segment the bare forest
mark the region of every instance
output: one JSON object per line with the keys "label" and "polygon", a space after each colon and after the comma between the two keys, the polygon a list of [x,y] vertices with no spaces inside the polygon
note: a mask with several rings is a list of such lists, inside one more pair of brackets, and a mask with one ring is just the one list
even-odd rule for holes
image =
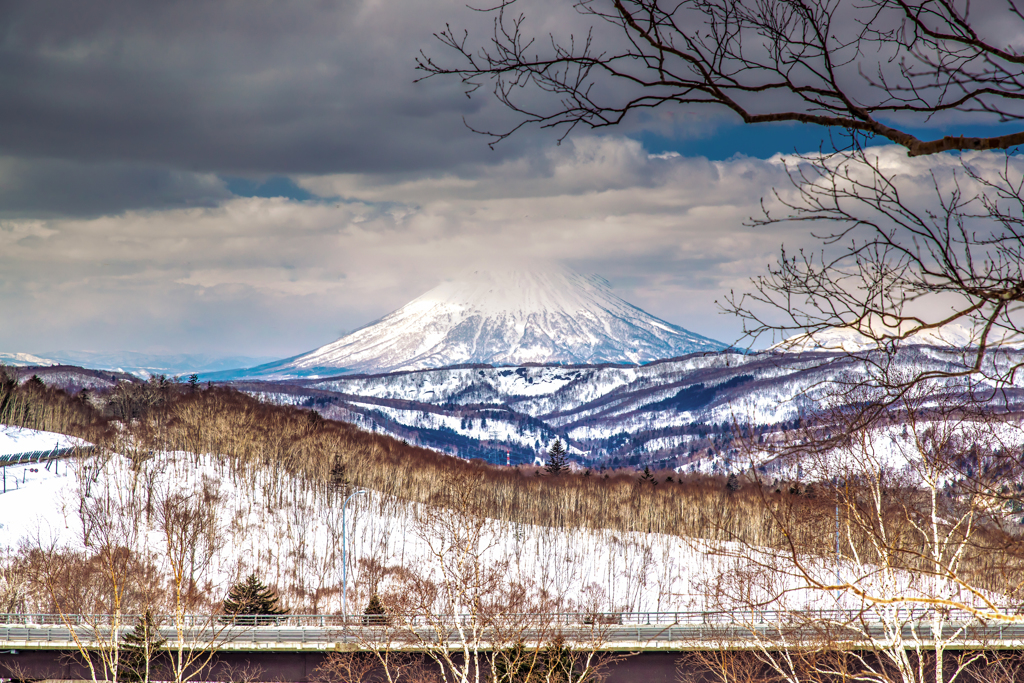
{"label": "bare forest", "polygon": [[[9,373],[0,400],[3,423],[79,436],[96,447],[66,461],[78,485],[64,504],[65,531],[39,529],[6,553],[3,597],[8,613],[100,614],[124,631],[144,612],[164,614],[162,628],[176,631],[175,680],[197,675],[217,638],[226,588],[258,569],[292,613],[380,614],[381,626],[362,646],[374,659],[339,654],[323,672],[326,681],[382,670],[411,677],[423,663],[401,654],[411,644],[429,653],[433,667],[467,681],[496,669],[491,653],[500,651],[541,672],[562,637],[556,625],[542,639],[547,649],[514,650],[528,628],[536,635],[536,620],[510,616],[561,613],[592,615],[690,610],[730,615],[755,638],[758,675],[825,676],[836,662],[821,654],[867,644],[876,655],[847,663],[851,671],[875,667],[881,680],[941,680],[923,661],[942,661],[970,629],[950,634],[949,624],[1017,623],[1022,596],[1021,485],[1014,420],[980,409],[972,400],[935,405],[933,392],[908,392],[885,421],[862,427],[859,412],[842,405],[774,438],[772,477],[756,465],[766,457],[762,435],[737,429],[733,447],[744,465],[728,477],[683,476],[671,471],[609,471],[497,466],[453,458],[322,418],[314,411],[268,404],[229,388],[176,383],[159,377],[74,393]],[[586,647],[567,650],[575,675],[598,676],[610,622],[590,616]],[[110,637],[102,647],[107,675],[120,667],[121,641]],[[766,612],[789,615],[775,634],[757,626]],[[709,672],[744,665],[741,660],[701,660]],[[84,640],[104,632],[101,623],[75,625]],[[977,657],[950,666],[968,673],[981,665]],[[202,641],[188,641],[197,619],[206,624]],[[343,555],[345,529],[352,528],[348,555]]]}

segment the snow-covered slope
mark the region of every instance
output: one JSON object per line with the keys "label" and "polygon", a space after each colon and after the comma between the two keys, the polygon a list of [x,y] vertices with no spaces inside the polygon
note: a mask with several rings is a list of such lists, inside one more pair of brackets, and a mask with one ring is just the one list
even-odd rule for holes
{"label": "snow-covered slope", "polygon": [[[454,367],[371,375],[349,375],[320,379],[238,382],[233,386],[270,402],[306,406],[329,418],[341,420],[461,457],[476,457],[495,462],[530,462],[558,436],[589,463],[601,464],[612,458],[641,466],[648,459],[686,463],[728,450],[730,424],[743,423],[774,430],[816,410],[844,383],[866,380],[870,367],[855,356],[840,352],[699,354],[641,365],[582,365],[481,367]],[[956,348],[918,345],[903,349],[894,362],[907,372],[948,372],[964,368],[964,355]],[[990,350],[986,373],[1024,363],[1024,352],[1011,349]],[[1024,409],[1024,377],[1002,385],[998,401],[1007,401],[1015,409]]]}
{"label": "snow-covered slope", "polygon": [[[852,328],[835,327],[810,334],[806,333],[791,337],[773,346],[772,350],[787,352],[826,351],[840,351],[849,353],[876,349],[878,345],[871,338]],[[939,328],[927,330],[912,335],[903,342],[903,346],[930,346],[963,349],[977,346],[981,335],[979,330],[972,329],[960,323],[950,323]],[[1001,332],[993,332],[987,341],[989,346],[997,345],[1009,348],[1023,348],[1024,344],[1018,335]]]}
{"label": "snow-covered slope", "polygon": [[570,364],[591,363],[639,363],[704,351],[719,351],[727,346],[656,318],[615,295],[603,279],[552,268],[543,272],[499,271],[478,271],[463,279],[443,283],[380,320],[317,350],[246,372],[248,376],[277,377],[321,376],[346,372],[390,372],[466,364],[519,365],[526,363]]}
{"label": "snow-covered slope", "polygon": [[49,351],[42,355],[56,363],[128,373],[145,378],[158,374],[171,375],[180,375],[196,372],[213,372],[246,366],[251,366],[270,361],[273,357],[229,356],[216,356],[205,354],[151,354],[135,352],[118,352],[106,353],[83,351],[64,351]]}
{"label": "snow-covered slope", "polygon": [[57,449],[64,449],[88,445],[80,439],[62,434],[0,424],[0,456],[5,456]]}
{"label": "snow-covered slope", "polygon": [[[440,555],[435,551],[459,532],[460,544],[474,537],[473,521],[458,515],[431,516],[427,508],[372,492],[354,498],[344,510],[335,492],[275,471],[241,471],[221,457],[161,452],[134,467],[130,459],[117,455],[56,463],[52,471],[43,465],[12,466],[6,469],[7,492],[0,495],[0,557],[40,543],[90,553],[81,533],[110,514],[119,520],[112,532],[124,545],[166,572],[166,538],[157,523],[150,521],[139,501],[153,500],[159,510],[160,501],[202,498],[217,523],[206,525],[196,537],[198,562],[191,569],[217,600],[226,594],[232,584],[254,571],[278,590],[293,614],[339,613],[342,578],[347,579],[348,609],[360,613],[372,594],[386,595],[402,588],[401,578],[416,575],[436,582],[451,581],[453,563],[466,554]],[[705,589],[721,572],[728,571],[735,561],[723,554],[706,551],[710,543],[667,535],[581,527],[549,528],[484,519],[479,542],[462,550],[481,553],[488,567],[501,567],[503,586],[513,586],[527,605],[538,595],[568,611],[713,611],[720,596]],[[812,607],[835,607],[833,596],[794,591]],[[26,612],[43,608],[36,598],[45,591],[22,592]],[[344,528],[350,572],[340,572]],[[441,593],[436,610],[446,609]]]}
{"label": "snow-covered slope", "polygon": [[17,367],[51,366],[60,364],[59,362],[48,358],[43,358],[29,353],[17,352],[0,352],[0,364]]}
{"label": "snow-covered slope", "polygon": [[0,352],[0,364],[16,367],[48,367],[64,365],[125,373],[144,378],[159,374],[168,375],[183,375],[195,372],[211,373],[241,367],[248,367],[274,360],[274,357],[258,356],[215,356],[204,354],[180,354],[166,355],[131,352],[110,352],[70,351],[62,350],[35,354],[19,352]]}

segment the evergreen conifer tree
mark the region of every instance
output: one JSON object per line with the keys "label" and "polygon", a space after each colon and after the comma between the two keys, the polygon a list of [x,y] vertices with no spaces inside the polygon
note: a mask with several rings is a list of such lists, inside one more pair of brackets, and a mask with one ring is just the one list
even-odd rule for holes
{"label": "evergreen conifer tree", "polygon": [[567,453],[560,439],[556,439],[548,451],[548,458],[545,467],[546,472],[553,476],[557,476],[568,470],[568,464]]}
{"label": "evergreen conifer tree", "polygon": [[119,680],[129,683],[144,683],[150,680],[153,674],[152,667],[154,661],[166,643],[166,639],[162,638],[150,610],[146,610],[145,614],[140,616],[133,630],[123,635],[119,653]]}
{"label": "evergreen conifer tree", "polygon": [[641,482],[649,483],[652,485],[657,485],[657,480],[651,472],[649,466],[645,466],[642,476],[640,478]]}
{"label": "evergreen conifer tree", "polygon": [[387,623],[386,610],[378,595],[374,592],[364,612],[363,621],[363,625],[382,625]]}
{"label": "evergreen conifer tree", "polygon": [[279,598],[275,591],[261,582],[254,572],[246,580],[237,584],[231,588],[223,603],[224,612],[229,615],[236,615],[236,623],[272,623],[274,619],[237,619],[241,617],[260,615],[274,616],[287,614],[288,610],[279,605]]}

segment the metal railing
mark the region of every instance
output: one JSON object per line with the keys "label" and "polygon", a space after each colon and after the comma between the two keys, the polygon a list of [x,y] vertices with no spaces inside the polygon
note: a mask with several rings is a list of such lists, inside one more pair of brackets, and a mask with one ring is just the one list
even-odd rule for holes
{"label": "metal railing", "polygon": [[94,450],[94,447],[84,447],[72,446],[70,447],[55,447],[49,450],[29,451],[18,453],[12,453],[0,454],[0,466],[6,466],[22,464],[27,464],[63,458],[77,452],[82,453]]}
{"label": "metal railing", "polygon": [[[431,626],[444,623],[467,625],[475,623],[485,625],[491,622],[513,623],[538,626],[588,626],[601,625],[635,627],[702,626],[720,626],[753,627],[807,624],[864,624],[883,623],[871,611],[846,609],[805,609],[799,610],[675,611],[671,612],[588,612],[473,614],[448,615],[400,613],[383,616],[377,615],[350,614],[345,617],[339,614],[241,615],[219,614],[153,615],[154,622],[167,628],[175,624],[183,628],[209,628],[232,627],[280,629],[337,629],[378,624],[381,619],[410,626]],[[33,627],[56,626],[77,628],[114,627],[131,628],[142,616],[133,614],[112,615],[108,614],[0,614],[0,628],[7,626],[26,626]],[[927,623],[936,613],[934,608],[901,608],[890,622]],[[964,624],[979,621],[967,612],[948,610],[941,613],[942,622]],[[1020,625],[1024,628],[1024,609],[1015,607],[1004,612],[1021,617]]]}

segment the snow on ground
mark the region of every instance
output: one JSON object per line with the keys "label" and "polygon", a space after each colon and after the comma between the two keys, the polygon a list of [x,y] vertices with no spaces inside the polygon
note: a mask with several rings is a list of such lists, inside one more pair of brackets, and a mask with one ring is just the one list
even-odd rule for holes
{"label": "snow on ground", "polygon": [[[340,493],[309,487],[279,470],[242,471],[233,460],[177,453],[157,453],[133,467],[129,459],[119,455],[99,455],[3,468],[0,491],[0,553],[38,542],[83,548],[83,534],[98,527],[83,520],[82,510],[111,510],[99,523],[112,530],[124,525],[123,544],[149,556],[156,565],[167,569],[165,538],[157,511],[165,500],[182,499],[208,513],[211,523],[203,526],[193,547],[199,557],[210,555],[200,583],[210,582],[214,598],[225,595],[230,585],[253,571],[279,589],[293,612],[340,612],[343,570],[342,547],[348,547],[349,611],[362,611],[374,587],[382,594],[400,589],[396,578],[405,570],[436,579],[442,574],[433,550],[470,529],[473,520],[448,509],[437,514],[428,507],[369,493],[354,496],[345,514]],[[564,610],[643,611],[720,610],[714,587],[719,577],[735,570],[737,576],[754,563],[766,563],[770,551],[657,534],[538,527],[485,519],[478,539],[484,566],[501,572],[502,585],[522,584],[538,596],[543,592]],[[789,590],[790,605],[832,608],[838,603],[832,595],[804,590],[796,579],[777,571],[765,579]],[[57,434],[5,428],[0,431],[7,449],[47,447],[77,442]],[[899,430],[889,429],[877,433],[871,445],[883,463],[897,466],[913,440]],[[826,559],[806,561],[824,576],[873,574]],[[817,473],[805,468],[803,476],[812,480]],[[903,577],[885,580],[910,585]]]}
{"label": "snow on ground", "polygon": [[0,455],[16,454],[56,449],[70,448],[87,445],[84,441],[66,435],[0,424]]}
{"label": "snow on ground", "polygon": [[485,425],[479,418],[467,421],[460,416],[396,408],[355,401],[350,404],[376,412],[405,426],[418,429],[447,429],[471,439],[482,440],[496,440],[531,447],[545,439],[545,435],[540,430],[510,423],[500,419],[487,418]]}
{"label": "snow on ground", "polygon": [[[142,463],[134,472],[127,457],[93,457],[61,462],[57,473],[39,465],[8,468],[9,483],[19,481],[0,496],[0,551],[37,540],[82,548],[84,530],[90,527],[79,516],[81,509],[114,502],[113,526],[132,519],[124,544],[149,554],[157,565],[166,568],[165,539],[156,514],[145,514],[147,499],[158,508],[168,496],[187,496],[210,512],[215,522],[195,544],[200,556],[208,549],[211,558],[207,575],[214,596],[225,595],[230,585],[254,570],[269,583],[278,586],[293,611],[338,612],[341,606],[339,587],[342,581],[342,529],[346,530],[349,553],[349,611],[362,611],[373,584],[385,595],[399,567],[437,578],[441,571],[431,551],[465,521],[456,511],[432,515],[429,508],[372,494],[355,496],[344,519],[339,495],[312,490],[280,472],[243,473],[218,458],[162,453]],[[559,602],[561,610],[594,609],[613,611],[676,611],[714,609],[706,587],[731,561],[691,540],[666,535],[579,529],[553,529],[492,520],[485,522],[479,539],[486,567],[501,567],[503,586],[518,582]]]}
{"label": "snow on ground", "polygon": [[[8,539],[8,545],[16,544],[17,540],[33,534],[41,521],[48,525],[65,524],[66,514],[62,492],[76,480],[69,475],[68,460],[55,460],[0,467],[0,538]],[[88,445],[80,439],[61,434],[0,424],[0,457]]]}
{"label": "snow on ground", "polygon": [[[791,352],[822,350],[834,350],[846,352],[853,352],[874,349],[878,347],[877,343],[857,329],[846,327],[835,327],[813,333],[798,334],[774,345],[770,349]],[[976,327],[953,322],[934,329],[924,330],[911,335],[904,341],[904,345],[924,345],[957,349],[977,346],[982,335],[982,326]],[[986,340],[989,346],[1003,346],[1009,348],[1021,348],[1024,344],[1019,333],[995,329],[990,334],[990,338]],[[873,335],[880,336],[884,335],[895,336],[900,333],[900,329],[875,325],[871,331]]]}
{"label": "snow on ground", "polygon": [[[930,465],[925,456],[940,443],[955,448],[960,444],[965,451],[973,447],[986,451],[1021,452],[1024,448],[1024,422],[1011,420],[994,423],[977,422],[966,419],[961,422],[922,420],[911,425],[899,424],[883,426],[861,434],[858,438],[824,453],[809,453],[801,457],[796,455],[777,462],[778,452],[769,449],[729,452],[703,456],[698,460],[675,468],[675,472],[707,474],[740,474],[753,468],[771,463],[771,478],[805,483],[826,482],[840,479],[865,477],[872,479],[878,471],[885,471],[904,478],[907,483],[921,485],[937,482],[940,487],[953,479],[954,471],[950,466]],[[647,444],[672,446],[672,441],[658,439]]]}
{"label": "snow on ground", "polygon": [[[235,476],[221,463],[206,457],[197,468],[190,458],[164,454],[148,462],[138,480],[142,489],[156,490],[157,499],[166,494],[212,491],[221,538],[211,546],[215,549],[210,576],[217,594],[225,592],[230,584],[254,569],[275,585],[299,585],[306,591],[339,586],[342,577],[341,546],[342,513],[339,500],[329,502],[291,481],[273,481],[273,476]],[[584,587],[607,595],[607,608],[657,611],[694,607],[694,577],[704,565],[685,541],[667,536],[538,528],[501,522],[488,523],[481,542],[490,563],[510,562],[510,577],[563,597],[568,605],[582,602]],[[15,549],[21,541],[38,537],[80,547],[82,524],[77,511],[88,480],[88,470],[69,468],[63,461],[58,475],[38,465],[8,468],[9,491],[0,495],[0,548]],[[356,497],[350,505],[345,525],[349,534],[350,587],[366,581],[360,560],[374,559],[386,567],[405,567],[430,571],[428,546],[437,530],[421,507],[397,501],[384,501],[374,494]],[[95,462],[101,469],[89,495],[94,501],[109,496],[121,502],[130,501],[133,476],[127,459],[116,456],[105,463]],[[139,521],[148,550],[158,557],[164,538],[153,518],[147,523],[143,516]],[[328,612],[341,609],[337,594],[317,607]]]}
{"label": "snow on ground", "polygon": [[67,461],[56,460],[47,462],[0,467],[0,540],[0,546],[16,547],[20,539],[32,537],[41,525],[47,528],[67,525],[68,513],[64,492],[75,483],[74,474],[69,472]]}

